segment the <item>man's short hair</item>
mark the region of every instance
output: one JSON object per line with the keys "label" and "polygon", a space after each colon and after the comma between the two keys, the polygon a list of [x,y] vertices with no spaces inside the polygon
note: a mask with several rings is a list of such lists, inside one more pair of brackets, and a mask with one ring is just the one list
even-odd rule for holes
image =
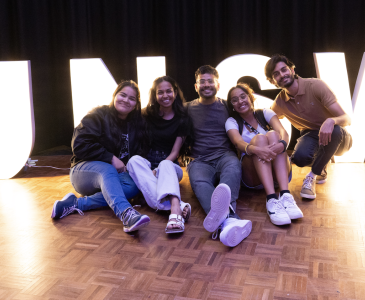
{"label": "man's short hair", "polygon": [[204,74],[211,74],[215,76],[218,80],[219,76],[218,71],[213,67],[209,65],[206,65],[199,67],[195,73],[195,78],[197,81],[198,76]]}
{"label": "man's short hair", "polygon": [[273,78],[272,74],[275,68],[277,63],[282,62],[283,62],[291,69],[295,68],[295,67],[294,63],[289,60],[286,56],[279,54],[274,54],[266,64],[265,67],[265,75],[268,81],[269,79],[269,81]]}

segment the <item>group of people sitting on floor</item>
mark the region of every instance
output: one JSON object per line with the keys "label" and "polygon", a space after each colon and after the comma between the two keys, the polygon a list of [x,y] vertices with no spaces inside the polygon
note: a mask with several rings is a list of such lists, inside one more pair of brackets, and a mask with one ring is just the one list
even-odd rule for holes
{"label": "group of people sitting on floor", "polygon": [[[177,159],[182,153],[190,158],[187,170],[191,186],[206,215],[203,226],[226,246],[233,247],[237,245],[251,233],[252,221],[241,219],[236,212],[241,180],[246,187],[265,189],[267,214],[274,225],[287,225],[294,219],[302,218],[303,214],[290,192],[288,185],[291,179],[291,163],[300,167],[311,166],[311,170],[304,179],[300,196],[314,200],[316,196],[315,186],[327,180],[326,167],[333,155],[341,155],[352,147],[352,138],[344,127],[350,125],[351,120],[341,107],[333,93],[323,81],[318,79],[304,79],[295,74],[293,63],[283,55],[274,55],[265,65],[265,74],[269,82],[282,89],[269,109],[255,109],[253,91],[247,84],[238,84],[230,89],[226,101],[216,96],[219,87],[219,76],[216,69],[208,65],[200,67],[195,74],[195,89],[200,98],[186,103],[183,94],[176,81],[168,76],[159,77],[153,82],[147,107],[142,110],[138,85],[132,81],[124,81],[119,84],[109,105],[96,108],[86,115],[75,129],[72,141],[72,153],[70,179],[75,190],[84,197],[77,198],[72,192],[54,203],[51,218],[62,218],[76,211],[83,216],[83,211],[109,206],[123,223],[125,232],[135,231],[149,224],[151,218],[141,214],[133,208],[129,201],[141,191],[148,205],[153,209],[171,211],[165,231],[169,233],[184,232],[184,224],[191,215],[191,205],[182,201],[179,186],[183,173]],[[301,133],[290,159],[286,153],[289,137],[279,119],[285,116]],[[277,185],[281,191],[278,196],[274,190]]]}

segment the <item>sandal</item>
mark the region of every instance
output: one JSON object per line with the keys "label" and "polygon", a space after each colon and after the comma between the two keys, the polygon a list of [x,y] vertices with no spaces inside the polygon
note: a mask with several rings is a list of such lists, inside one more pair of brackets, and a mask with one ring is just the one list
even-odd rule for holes
{"label": "sandal", "polygon": [[180,203],[180,207],[183,214],[184,209],[187,207],[187,212],[186,217],[183,217],[184,221],[187,222],[191,215],[191,205],[188,203],[186,203],[181,200]]}
{"label": "sandal", "polygon": [[[165,232],[168,233],[179,233],[184,232],[185,227],[184,224],[185,221],[183,217],[179,215],[175,214],[170,214],[169,219],[169,221],[166,226]],[[168,228],[169,225],[177,225],[180,227],[178,228]],[[176,219],[171,221],[170,221],[171,219]]]}

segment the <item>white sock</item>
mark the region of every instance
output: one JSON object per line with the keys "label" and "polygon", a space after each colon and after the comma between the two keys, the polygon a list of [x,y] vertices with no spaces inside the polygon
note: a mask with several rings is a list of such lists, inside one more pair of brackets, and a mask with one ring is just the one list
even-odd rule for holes
{"label": "white sock", "polygon": [[317,175],[315,174],[311,171],[306,175],[312,177],[314,179],[316,179]]}

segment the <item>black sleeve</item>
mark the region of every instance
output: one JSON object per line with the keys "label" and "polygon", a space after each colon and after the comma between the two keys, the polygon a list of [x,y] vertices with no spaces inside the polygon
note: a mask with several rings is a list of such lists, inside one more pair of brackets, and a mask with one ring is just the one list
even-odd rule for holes
{"label": "black sleeve", "polygon": [[189,129],[190,124],[189,119],[188,117],[185,117],[180,120],[180,123],[178,127],[177,134],[178,137],[185,137],[189,134],[190,128]]}
{"label": "black sleeve", "polygon": [[95,114],[89,114],[84,117],[79,125],[75,128],[71,144],[73,152],[76,157],[81,160],[92,161],[102,161],[110,164],[114,153],[109,152],[100,142],[100,139],[103,133],[102,127],[102,123],[100,117]]}

